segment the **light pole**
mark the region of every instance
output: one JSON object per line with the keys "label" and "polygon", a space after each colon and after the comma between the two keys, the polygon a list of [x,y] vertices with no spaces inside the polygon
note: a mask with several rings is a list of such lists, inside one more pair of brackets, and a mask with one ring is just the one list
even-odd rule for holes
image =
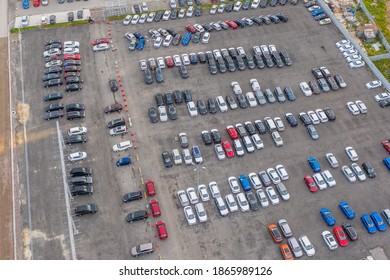
{"label": "light pole", "polygon": [[197,186],[199,186],[200,182],[200,171],[202,170],[206,170],[206,167],[199,165],[201,164],[196,164],[192,162],[192,165],[196,166],[195,170],[194,168],[194,172],[197,172]]}

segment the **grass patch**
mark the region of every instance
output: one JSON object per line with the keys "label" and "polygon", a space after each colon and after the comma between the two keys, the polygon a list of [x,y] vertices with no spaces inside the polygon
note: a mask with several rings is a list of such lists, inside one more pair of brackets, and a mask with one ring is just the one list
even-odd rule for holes
{"label": "grass patch", "polygon": [[45,29],[54,28],[72,26],[77,26],[81,25],[88,24],[88,20],[80,20],[78,21],[68,22],[52,24],[49,24],[37,26],[29,26],[21,28],[13,28],[9,31],[12,33],[18,33],[20,29],[20,31],[34,30],[41,29]]}
{"label": "grass patch", "polygon": [[374,0],[363,0],[364,3],[367,8],[373,17],[376,24],[380,29],[387,41],[390,42],[390,30],[387,29],[388,24],[389,24],[386,13],[386,0],[377,0],[377,4],[374,4]]}
{"label": "grass patch", "polygon": [[[362,42],[366,51],[368,56],[373,56],[387,53],[387,51],[382,45],[380,40],[378,39],[377,38],[374,42],[370,43],[368,43]],[[372,46],[373,44],[378,43],[378,41],[381,46],[379,50],[380,51],[375,51],[375,50]]]}
{"label": "grass patch", "polygon": [[390,82],[390,59],[382,59],[384,60],[375,61],[373,62],[380,71],[389,82]]}
{"label": "grass patch", "polygon": [[362,9],[359,7],[360,8],[356,9],[356,13],[355,14],[356,18],[362,25],[367,24],[369,23],[369,19],[368,18]]}

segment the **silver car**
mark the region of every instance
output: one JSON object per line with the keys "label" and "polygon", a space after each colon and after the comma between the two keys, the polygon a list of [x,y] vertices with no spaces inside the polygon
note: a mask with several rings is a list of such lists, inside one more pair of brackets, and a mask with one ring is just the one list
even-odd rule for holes
{"label": "silver car", "polygon": [[269,205],[269,201],[263,189],[260,189],[256,191],[256,193],[260,202],[261,206],[264,208],[268,207]]}
{"label": "silver car", "polygon": [[319,136],[314,126],[312,125],[308,125],[307,128],[309,134],[313,140],[317,140],[319,137]]}
{"label": "silver car", "polygon": [[191,206],[185,206],[184,209],[185,216],[189,225],[195,225],[197,223],[195,214],[194,213]]}
{"label": "silver car", "polygon": [[355,162],[358,161],[359,158],[356,152],[351,146],[345,148],[345,151],[351,161]]}
{"label": "silver car", "polygon": [[334,153],[328,153],[325,155],[326,159],[332,168],[336,168],[340,165],[339,164],[336,158],[333,154]]}
{"label": "silver car", "polygon": [[214,200],[217,208],[222,216],[225,216],[229,214],[229,211],[223,199],[220,196],[216,196]]}
{"label": "silver car", "polygon": [[290,237],[288,240],[288,244],[290,247],[293,253],[296,258],[302,257],[303,255],[302,247],[299,244],[295,237]]}
{"label": "silver car", "polygon": [[290,227],[287,221],[288,220],[282,219],[281,218],[278,222],[278,224],[284,236],[287,238],[292,236],[292,232]]}
{"label": "silver car", "polygon": [[356,182],[356,177],[349,167],[345,165],[345,166],[342,167],[342,172],[350,183]]}
{"label": "silver car", "polygon": [[299,237],[299,241],[302,247],[306,253],[308,257],[316,255],[315,254],[315,250],[312,244],[306,235],[303,235]]}
{"label": "silver car", "polygon": [[193,163],[193,159],[190,153],[189,149],[184,149],[182,152],[183,158],[186,165],[189,165]]}
{"label": "silver car", "polygon": [[266,187],[270,186],[272,183],[272,182],[267,173],[265,172],[267,171],[262,170],[261,171],[260,170],[258,174],[260,178],[260,179],[264,185]]}
{"label": "silver car", "polygon": [[267,195],[270,200],[272,205],[276,205],[280,203],[278,196],[275,191],[273,187],[271,186],[269,187],[267,187],[266,190]]}
{"label": "silver car", "polygon": [[290,199],[290,195],[288,191],[287,190],[287,189],[283,183],[282,182],[277,184],[276,183],[276,188],[283,200],[286,201]]}
{"label": "silver car", "polygon": [[278,174],[281,179],[282,180],[284,181],[289,179],[289,176],[284,166],[280,164],[275,167],[275,168]]}

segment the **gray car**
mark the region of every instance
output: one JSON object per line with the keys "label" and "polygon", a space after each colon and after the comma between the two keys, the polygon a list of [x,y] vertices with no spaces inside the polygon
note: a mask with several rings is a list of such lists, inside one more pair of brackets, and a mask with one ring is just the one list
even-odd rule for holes
{"label": "gray car", "polygon": [[276,101],[276,100],[271,90],[269,89],[265,89],[264,94],[266,97],[269,103],[275,103]]}
{"label": "gray car", "polygon": [[260,179],[265,187],[271,186],[272,182],[267,173],[265,173],[267,172],[263,170],[258,173]]}
{"label": "gray car", "polygon": [[290,237],[288,240],[288,244],[290,247],[295,257],[298,258],[303,256],[303,252],[301,247],[295,237]]}
{"label": "gray car", "polygon": [[317,132],[314,126],[310,124],[310,125],[307,126],[307,131],[308,129],[309,134],[313,140],[317,140],[319,137]]}
{"label": "gray car", "polygon": [[278,224],[284,236],[287,238],[292,236],[292,232],[290,227],[287,221],[288,220],[282,219],[281,218],[278,222]]}

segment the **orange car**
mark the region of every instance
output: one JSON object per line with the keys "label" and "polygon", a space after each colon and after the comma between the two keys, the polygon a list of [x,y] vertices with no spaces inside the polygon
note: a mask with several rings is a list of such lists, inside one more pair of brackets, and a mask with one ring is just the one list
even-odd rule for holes
{"label": "orange car", "polygon": [[279,247],[284,260],[294,260],[293,254],[292,253],[288,245],[286,244],[281,244],[280,247]]}
{"label": "orange car", "polygon": [[272,224],[268,226],[268,230],[273,239],[275,243],[279,243],[282,242],[283,237],[282,237],[281,233],[275,224]]}

